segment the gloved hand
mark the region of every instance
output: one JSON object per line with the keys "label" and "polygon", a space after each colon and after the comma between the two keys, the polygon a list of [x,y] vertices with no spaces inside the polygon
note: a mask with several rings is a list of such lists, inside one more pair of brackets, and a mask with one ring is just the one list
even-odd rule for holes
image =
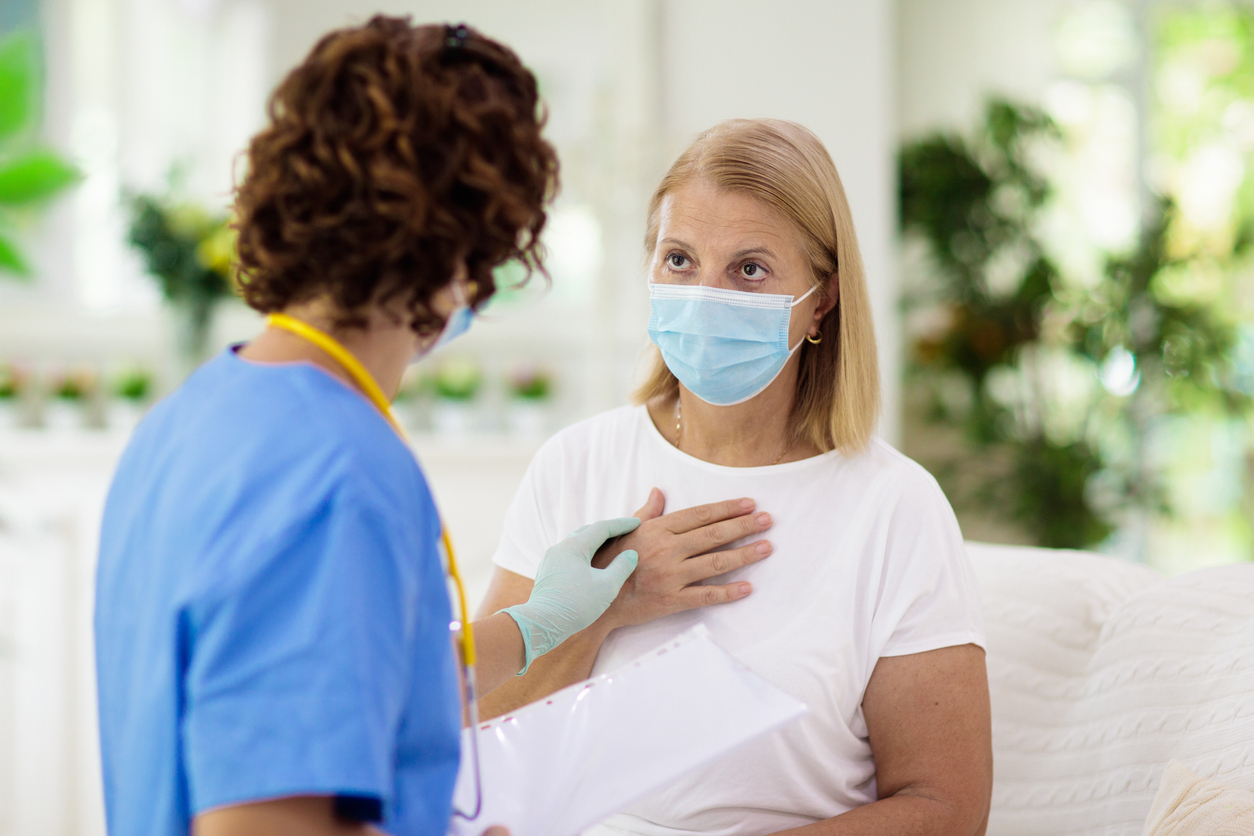
{"label": "gloved hand", "polygon": [[519,675],[524,674],[534,660],[596,621],[616,598],[621,587],[638,565],[638,553],[632,549],[622,552],[604,569],[594,569],[590,562],[598,549],[606,540],[631,532],[641,524],[638,518],[630,517],[597,522],[583,527],[547,551],[538,568],[532,592],[527,602],[502,610],[513,618],[520,628],[525,648],[525,664]]}

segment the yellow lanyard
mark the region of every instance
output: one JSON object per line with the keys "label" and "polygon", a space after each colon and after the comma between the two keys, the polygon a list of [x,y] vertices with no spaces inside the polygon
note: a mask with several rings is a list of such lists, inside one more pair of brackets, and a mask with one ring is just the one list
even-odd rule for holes
{"label": "yellow lanyard", "polygon": [[[360,388],[367,398],[387,420],[398,435],[408,446],[408,439],[404,430],[393,414],[388,400],[369,371],[340,343],[328,334],[302,321],[281,313],[272,313],[267,318],[267,324],[294,334],[308,341],[324,351],[337,361]],[[471,623],[467,607],[464,586],[457,564],[452,543],[447,530],[441,522],[441,537],[448,561],[448,571],[456,586],[461,620],[463,661],[467,666],[475,664],[475,648]]]}

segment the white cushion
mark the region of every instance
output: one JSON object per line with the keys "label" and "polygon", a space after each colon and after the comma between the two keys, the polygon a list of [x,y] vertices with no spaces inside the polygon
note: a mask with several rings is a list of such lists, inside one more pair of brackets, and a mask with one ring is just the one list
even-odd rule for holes
{"label": "white cushion", "polygon": [[1166,580],[1145,567],[1088,553],[968,544],[984,602],[993,715],[995,780],[988,836],[1140,836],[1164,764],[1176,757],[1202,774],[1239,788],[1254,789],[1254,564],[1209,569]]}
{"label": "white cushion", "polygon": [[1167,766],[1147,819],[1143,836],[1251,836],[1254,832],[1254,793],[1232,788],[1198,776],[1179,761],[1172,760]]}

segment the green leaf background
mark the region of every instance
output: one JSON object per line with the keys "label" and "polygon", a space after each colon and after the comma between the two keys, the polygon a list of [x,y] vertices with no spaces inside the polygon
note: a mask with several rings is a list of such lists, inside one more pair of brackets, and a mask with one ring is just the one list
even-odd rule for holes
{"label": "green leaf background", "polygon": [[39,120],[39,105],[42,95],[39,73],[40,45],[35,33],[28,31],[18,31],[0,38],[0,276],[30,277],[33,271],[14,237],[15,213],[37,208],[68,189],[81,179],[79,171],[59,154],[34,142]]}

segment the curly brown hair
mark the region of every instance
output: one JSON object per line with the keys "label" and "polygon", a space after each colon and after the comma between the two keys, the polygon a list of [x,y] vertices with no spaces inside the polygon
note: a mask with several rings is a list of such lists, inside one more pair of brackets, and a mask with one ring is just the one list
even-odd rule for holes
{"label": "curly brown hair", "polygon": [[364,325],[363,306],[402,300],[420,335],[438,331],[444,320],[429,309],[430,298],[456,275],[463,263],[474,286],[472,305],[479,308],[495,291],[493,269],[512,259],[544,275],[540,234],[546,222],[545,208],[557,189],[556,152],[542,136],[543,121],[536,79],[511,50],[465,26],[412,26],[408,18],[377,16],[364,25],[328,33],[276,89],[269,102],[269,125],[253,138],[247,152],[248,170],[235,195],[236,228],[239,234],[239,280],[246,303],[264,313],[323,296],[334,303],[342,326]]}

